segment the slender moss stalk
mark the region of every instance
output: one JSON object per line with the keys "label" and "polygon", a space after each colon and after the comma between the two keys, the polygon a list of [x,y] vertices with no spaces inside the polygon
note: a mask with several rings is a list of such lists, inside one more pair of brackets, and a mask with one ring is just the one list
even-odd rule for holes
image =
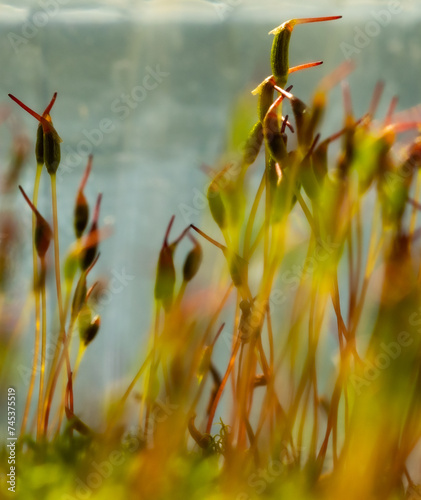
{"label": "slender moss stalk", "polygon": [[[23,417],[22,416],[21,435],[24,435],[27,423],[34,387],[38,364],[40,340],[40,333],[41,323],[40,316],[41,312],[39,291],[38,284],[38,260],[35,245],[35,235],[36,217],[34,212],[32,215],[32,243],[33,265],[33,288],[35,303],[35,338],[34,353],[32,365],[32,370]],[[43,165],[42,163],[37,163],[33,194],[33,205],[37,208],[38,200],[38,196],[40,181]]]}
{"label": "slender moss stalk", "polygon": [[41,357],[40,380],[39,393],[38,408],[37,431],[38,438],[40,438],[42,431],[42,425],[44,401],[43,399],[44,395],[45,366],[46,354],[47,330],[46,291],[45,286],[46,266],[44,257],[41,261],[41,281],[40,288],[41,286],[42,331],[42,342]]}
{"label": "slender moss stalk", "polygon": [[[60,341],[55,348],[58,349],[61,342],[62,343],[66,360],[67,374],[67,379],[70,386],[70,409],[73,413],[73,393],[71,381],[72,380],[71,373],[70,357],[68,348],[64,346],[68,346],[65,329],[65,321],[63,303],[62,299],[61,278],[60,262],[59,239],[58,225],[57,202],[56,179],[56,173],[50,173],[52,200],[53,226],[54,244],[55,279],[56,281],[57,299],[59,312],[60,332]],[[53,392],[51,392],[50,398],[52,401]],[[48,425],[48,419],[46,419],[46,425]],[[45,432],[47,431],[47,427],[45,427]]]}

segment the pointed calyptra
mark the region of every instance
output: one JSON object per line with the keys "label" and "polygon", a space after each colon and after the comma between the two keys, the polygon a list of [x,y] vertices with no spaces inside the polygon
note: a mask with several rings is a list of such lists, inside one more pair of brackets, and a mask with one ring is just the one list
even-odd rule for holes
{"label": "pointed calyptra", "polygon": [[[37,164],[44,165],[44,136],[42,123],[40,122],[37,128],[37,135],[35,148],[35,152]],[[50,112],[55,102],[57,96],[57,92],[55,92],[50,102],[44,111],[42,117],[51,122]]]}
{"label": "pointed calyptra", "polygon": [[314,18],[292,19],[285,22],[270,32],[269,34],[274,34],[275,36],[272,46],[271,57],[271,64],[273,75],[277,85],[283,88],[286,85],[289,71],[289,45],[292,31],[296,25],[310,23],[340,19],[343,16],[332,16],[330,17],[318,17]]}
{"label": "pointed calyptra", "polygon": [[39,121],[41,128],[39,126],[37,131],[36,152],[37,163],[45,163],[47,170],[50,175],[54,175],[58,168],[61,159],[60,144],[62,141],[52,123],[49,113],[55,101],[57,93],[55,93],[51,102],[42,116],[37,113],[27,106],[13,95],[9,93],[9,97],[17,103],[21,107]]}

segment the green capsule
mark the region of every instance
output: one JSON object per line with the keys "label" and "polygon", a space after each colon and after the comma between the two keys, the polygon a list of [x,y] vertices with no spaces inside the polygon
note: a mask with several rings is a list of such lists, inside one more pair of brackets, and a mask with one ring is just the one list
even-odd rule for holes
{"label": "green capsule", "polygon": [[226,248],[223,252],[227,260],[229,268],[229,272],[234,285],[238,288],[244,287],[248,287],[248,262],[243,258],[227,249]]}
{"label": "green capsule", "polygon": [[207,197],[209,205],[210,210],[213,218],[222,231],[227,225],[227,215],[226,210],[216,178],[210,184],[207,193]]}
{"label": "green capsule", "polygon": [[[272,160],[270,163],[271,167],[271,171],[276,172],[277,180],[276,184],[271,186],[271,207],[272,205],[271,223],[276,223],[280,221],[285,214],[290,212],[296,202],[296,196],[290,191],[290,179],[287,171],[276,169],[276,163]],[[300,183],[296,179],[295,184],[296,189],[300,190]],[[275,177],[275,173],[271,174]],[[288,199],[290,203],[286,203]]]}
{"label": "green capsule", "polygon": [[168,244],[164,244],[160,252],[157,267],[157,271],[154,294],[157,301],[161,301],[164,308],[167,313],[172,306],[176,275],[173,257],[173,250]]}
{"label": "green capsule", "polygon": [[[408,175],[406,163],[396,168],[390,167],[386,170],[381,172],[378,185],[380,202],[381,202],[383,219],[386,224],[401,224],[402,219],[405,211],[409,195],[409,191],[413,175],[413,171]],[[383,165],[387,164],[385,160]]]}
{"label": "green capsule", "polygon": [[263,122],[264,119],[269,109],[273,102],[274,91],[273,84],[274,80],[271,76],[270,78],[265,80],[258,88],[259,93],[258,112],[259,116],[259,120]]}
{"label": "green capsule", "polygon": [[175,266],[174,265],[173,256],[175,245],[169,245],[168,240],[170,231],[175,218],[173,215],[166,230],[163,244],[161,248],[158,260],[157,267],[154,294],[156,300],[161,302],[166,312],[170,311],[173,301],[173,297],[176,278]]}
{"label": "green capsule", "polygon": [[253,164],[257,157],[260,151],[263,141],[263,129],[262,122],[259,120],[254,126],[251,131],[246,141],[245,145],[243,149],[243,160],[245,164],[249,165]]}
{"label": "green capsule", "polygon": [[65,259],[63,268],[64,276],[65,281],[71,284],[78,270],[78,265],[79,267],[77,255],[75,252],[69,252]]}
{"label": "green capsule", "polygon": [[308,197],[313,201],[317,199],[320,193],[320,187],[319,182],[314,171],[313,164],[313,153],[320,136],[320,134],[317,134],[310,149],[302,161],[299,168],[299,180],[305,191]]}
{"label": "green capsule", "polygon": [[330,16],[328,17],[305,18],[299,19],[292,19],[285,22],[270,32],[270,34],[274,34],[275,36],[272,46],[271,55],[271,63],[272,71],[278,85],[283,88],[286,84],[289,70],[289,61],[288,57],[289,53],[289,45],[292,31],[296,25],[340,19],[341,16]]}
{"label": "green capsule", "polygon": [[293,28],[290,21],[288,21],[279,27],[271,32],[270,33],[275,35],[272,46],[271,55],[271,66],[273,75],[276,81],[276,84],[283,88],[285,87],[287,82],[289,69],[289,45]]}
{"label": "green capsule", "polygon": [[326,104],[326,98],[323,92],[317,91],[314,97],[312,105],[308,113],[307,121],[306,126],[304,130],[303,136],[303,142],[308,145],[311,144],[324,115],[324,111]]}
{"label": "green capsule", "polygon": [[205,346],[201,354],[200,362],[199,362],[197,375],[200,381],[202,380],[204,376],[209,370],[211,364],[212,352],[213,350],[211,346]]}
{"label": "green capsule", "polygon": [[80,312],[86,301],[87,293],[86,273],[82,273],[82,274],[78,282],[75,290],[73,299],[72,304],[71,314],[72,318],[76,318]]}
{"label": "green capsule", "polygon": [[320,188],[319,183],[316,176],[314,172],[312,158],[308,155],[303,161],[300,167],[300,173],[299,175],[300,181],[306,193],[310,200],[314,200],[317,199],[320,193]]}

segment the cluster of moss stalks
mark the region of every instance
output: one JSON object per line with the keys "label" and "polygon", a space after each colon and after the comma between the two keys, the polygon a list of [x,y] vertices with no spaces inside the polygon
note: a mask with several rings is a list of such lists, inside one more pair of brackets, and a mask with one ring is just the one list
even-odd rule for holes
{"label": "cluster of moss stalks", "polygon": [[[421,436],[421,315],[419,311],[421,275],[417,220],[421,157],[421,138],[407,132],[420,126],[418,122],[394,119],[395,98],[384,120],[374,120],[383,85],[378,84],[366,115],[354,117],[348,86],[343,82],[345,112],[343,128],[328,138],[321,137],[320,128],[330,89],[345,79],[353,67],[347,62],[317,84],[310,105],[299,99],[286,84],[291,73],[317,66],[321,61],[289,67],[288,50],[293,29],[299,24],[340,19],[328,17],[289,20],[271,32],[274,36],[271,57],[272,73],[254,91],[258,98],[258,118],[237,159],[213,172],[206,195],[214,224],[214,238],[192,224],[171,241],[172,216],[158,258],[155,287],[155,312],[145,356],[131,383],[107,410],[102,427],[94,430],[84,421],[74,382],[83,353],[99,331],[100,319],[95,310],[99,285],[88,276],[99,257],[98,245],[109,233],[99,227],[100,194],[89,229],[89,204],[83,193],[93,161],[90,157],[76,197],[74,216],[75,242],[60,263],[55,178],[60,162],[60,139],[49,116],[57,94],[41,116],[11,95],[12,99],[39,121],[36,144],[37,166],[32,200],[20,189],[32,211],[33,287],[28,299],[35,315],[34,355],[24,413],[20,416],[18,486],[25,498],[152,498],[254,498],[258,497],[380,499],[419,498],[413,476],[415,449]],[[10,214],[1,213],[0,270],[3,312],[17,235]],[[199,285],[203,257],[201,243],[221,250],[219,277],[208,287]],[[38,191],[44,164],[51,180],[53,228],[37,209]],[[28,149],[22,139],[15,144],[13,161],[3,187],[10,193],[17,192],[17,178]],[[45,276],[55,274],[57,315],[47,325]],[[20,328],[18,320],[12,325],[1,322],[2,351],[11,354]],[[191,246],[179,271],[174,255],[180,243]],[[250,178],[261,168],[261,181],[255,194],[250,196]],[[79,329],[79,352],[71,349],[72,333]],[[48,364],[46,358],[48,337],[56,347]],[[49,240],[54,242],[54,266],[49,266]],[[214,351],[225,352],[225,362],[216,361]],[[407,140],[398,144],[395,136],[404,133]],[[332,154],[331,144],[337,141],[339,153]],[[285,104],[293,119],[281,113]],[[298,230],[294,221],[298,218],[304,222]]]}

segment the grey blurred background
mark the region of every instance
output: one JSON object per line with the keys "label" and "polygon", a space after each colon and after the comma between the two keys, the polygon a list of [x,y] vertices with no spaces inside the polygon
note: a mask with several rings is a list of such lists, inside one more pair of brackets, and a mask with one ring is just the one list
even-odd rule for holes
{"label": "grey blurred background", "polygon": [[[290,65],[321,59],[325,62],[321,67],[291,76],[295,93],[306,102],[316,82],[351,55],[357,67],[349,79],[356,116],[366,112],[374,86],[380,78],[386,84],[378,115],[384,114],[394,93],[399,95],[398,111],[421,103],[421,1],[328,1],[306,2],[233,0],[101,1],[43,0],[0,4],[0,100],[6,103],[11,92],[37,111],[43,110],[55,90],[59,94],[51,116],[63,142],[58,185],[61,255],[72,240],[71,218],[75,193],[89,153],[94,153],[94,169],[85,191],[92,206],[98,192],[104,193],[100,224],[113,226],[113,235],[101,245],[101,257],[94,273],[116,279],[114,290],[107,293],[100,308],[103,326],[93,349],[88,350],[80,372],[78,394],[80,409],[88,399],[94,413],[113,384],[121,389],[140,364],[153,309],[153,285],[157,255],[168,220],[175,213],[174,236],[192,221],[217,236],[208,214],[194,205],[198,192],[202,193],[207,177],[200,167],[204,164],[214,165],[227,150],[231,113],[242,103],[250,103],[249,121],[253,124],[255,99],[249,92],[270,73],[269,57],[272,38],[268,31],[290,18],[326,15],[344,15],[341,21],[296,27],[291,41]],[[19,341],[22,349],[8,376],[15,385],[26,387],[16,367],[30,365],[33,340],[31,326]],[[340,89],[330,93],[330,104],[324,128],[326,135],[339,129],[343,115]],[[22,300],[22,287],[30,288],[30,267],[17,274],[13,300]],[[35,137],[36,121],[13,105],[13,113],[31,137]],[[28,191],[32,190],[35,168],[32,154],[20,180]],[[40,209],[49,216],[49,183],[45,171],[42,180]],[[21,210],[22,225],[30,236],[30,213],[18,197],[14,202]],[[8,152],[7,133],[3,126],[1,157],[4,162]],[[22,249],[23,262],[31,263],[29,244]],[[86,408],[84,418],[93,418]]]}

